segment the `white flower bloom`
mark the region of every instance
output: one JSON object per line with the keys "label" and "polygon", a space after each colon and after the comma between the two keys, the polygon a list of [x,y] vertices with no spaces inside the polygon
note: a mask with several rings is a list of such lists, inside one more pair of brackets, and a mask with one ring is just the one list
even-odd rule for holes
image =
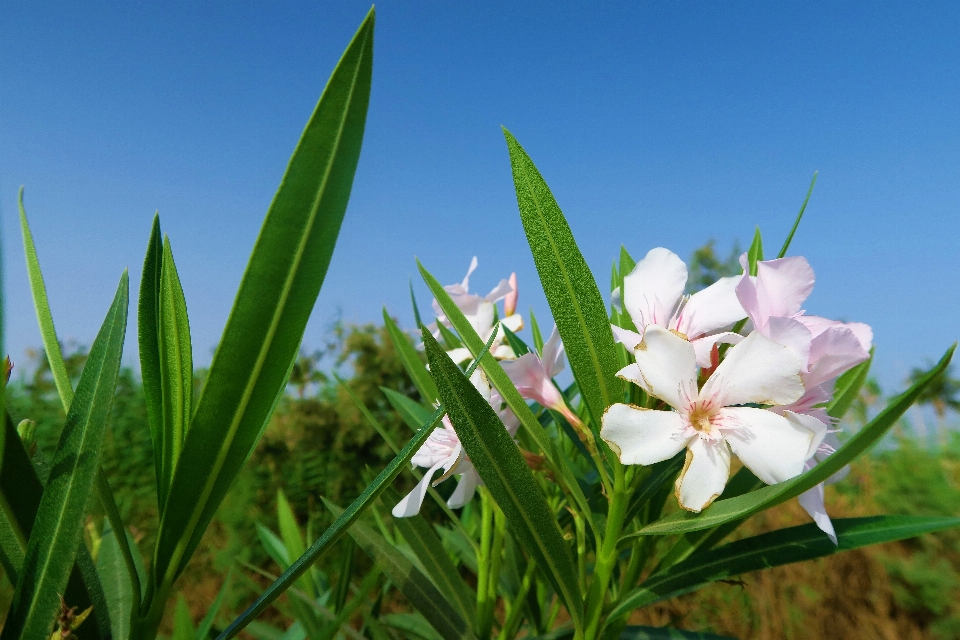
{"label": "white flower bloom", "polygon": [[[463,452],[461,443],[447,415],[442,417],[442,424],[431,433],[427,440],[410,460],[414,467],[424,467],[428,469],[421,480],[410,493],[393,508],[392,513],[393,517],[410,517],[418,514],[429,486],[435,486],[453,475],[460,475],[460,480],[447,502],[450,508],[460,508],[472,499],[477,487],[482,481],[468,457]],[[491,387],[481,369],[477,369],[471,377],[471,381],[481,394],[493,407],[511,435],[515,434],[519,425],[519,420],[508,407],[504,406],[502,398],[496,390]],[[435,482],[433,479],[437,472],[442,470],[441,476]]]}
{"label": "white flower bloom", "polygon": [[676,411],[646,409],[624,404],[614,404],[603,414],[601,436],[626,464],[651,464],[668,459],[687,447],[686,463],[676,483],[677,500],[684,509],[699,512],[721,494],[729,476],[731,451],[766,484],[774,484],[798,476],[823,439],[827,428],[817,419],[791,412],[781,415],[764,409],[742,406],[747,404],[784,405],[797,401],[803,394],[800,358],[793,351],[755,332],[731,349],[701,390],[697,386],[697,360],[694,346],[660,325],[649,325],[635,350],[636,364],[626,367],[617,375],[640,386]]}
{"label": "white flower bloom", "polygon": [[[514,332],[520,331],[523,327],[522,315],[515,313],[518,293],[515,273],[509,280],[503,279],[486,297],[469,293],[469,280],[478,263],[477,258],[473,257],[466,275],[462,282],[444,287],[453,301],[461,311],[482,340],[486,342],[492,333],[495,322],[495,304],[503,298],[505,302],[505,317],[500,319],[500,323]],[[506,334],[500,329],[490,351],[497,359],[510,359],[517,357],[510,346],[502,344]],[[457,363],[465,362],[472,357],[468,349],[462,347],[446,352]],[[431,304],[437,316],[437,322],[449,328],[451,324],[435,298]],[[441,337],[435,323],[430,327],[435,337]]]}
{"label": "white flower bloom", "polygon": [[741,277],[722,278],[712,285],[688,297],[684,295],[688,274],[686,265],[677,255],[664,248],[653,248],[624,279],[622,297],[623,305],[641,334],[613,326],[615,338],[631,351],[639,343],[646,328],[652,326],[658,326],[681,334],[693,344],[698,365],[705,368],[710,367],[710,353],[716,343],[736,344],[742,339],[741,335],[728,331],[721,331],[747,316],[736,297],[736,287]]}

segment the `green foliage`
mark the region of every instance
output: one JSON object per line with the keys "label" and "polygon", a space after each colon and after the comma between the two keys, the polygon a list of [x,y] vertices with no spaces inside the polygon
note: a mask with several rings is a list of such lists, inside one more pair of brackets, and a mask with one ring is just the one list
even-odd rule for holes
{"label": "green foliage", "polygon": [[695,250],[689,263],[688,271],[687,293],[694,293],[709,286],[721,278],[738,275],[741,273],[742,269],[739,263],[739,258],[742,253],[739,243],[735,242],[729,255],[725,258],[721,258],[716,252],[714,239]]}

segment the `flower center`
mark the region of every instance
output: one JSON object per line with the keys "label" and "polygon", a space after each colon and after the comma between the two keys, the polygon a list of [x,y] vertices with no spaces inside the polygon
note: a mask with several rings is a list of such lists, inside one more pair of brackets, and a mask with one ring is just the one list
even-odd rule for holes
{"label": "flower center", "polygon": [[706,432],[708,433],[713,430],[710,419],[712,414],[704,408],[696,407],[688,416],[689,422],[693,428],[700,432]]}

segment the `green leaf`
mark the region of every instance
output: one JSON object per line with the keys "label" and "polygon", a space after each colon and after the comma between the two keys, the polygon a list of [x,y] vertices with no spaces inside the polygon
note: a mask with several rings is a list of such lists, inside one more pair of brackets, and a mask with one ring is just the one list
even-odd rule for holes
{"label": "green leaf", "polygon": [[407,425],[416,431],[429,417],[431,412],[420,404],[406,396],[386,387],[380,387],[382,391],[391,405],[398,413]]}
{"label": "green leaf", "polygon": [[192,410],[193,376],[192,348],[186,303],[175,265],[169,239],[164,236],[158,314],[158,342],[160,366],[162,411],[161,443],[162,459],[162,484],[158,485],[158,503],[165,506],[170,484],[189,424]]}
{"label": "green leaf", "polygon": [[138,339],[142,381],[153,447],[158,494],[158,505],[161,515],[166,501],[160,497],[166,495],[172,475],[165,475],[164,443],[163,393],[159,336],[160,297],[162,266],[164,249],[158,213],[153,220],[142,271],[138,300]]}
{"label": "green leaf", "polygon": [[542,353],[544,342],[541,332],[532,307],[531,306],[529,316],[530,318],[531,332],[535,349],[538,355]]}
{"label": "green leaf", "polygon": [[402,632],[402,637],[423,640],[444,640],[444,638],[437,633],[421,614],[417,613],[392,613],[381,616],[379,620],[384,625]]}
{"label": "green leaf", "polygon": [[517,446],[489,404],[447,355],[429,332],[424,329],[423,336],[429,364],[448,414],[464,450],[509,522],[514,535],[536,562],[566,605],[576,626],[582,623],[582,599],[577,580],[575,567],[554,515]]}
{"label": "green leaf", "polygon": [[506,326],[501,326],[502,329],[506,338],[507,342],[517,357],[524,355],[530,352],[528,345]]}
{"label": "green leaf", "polygon": [[876,516],[870,517],[832,520],[839,540],[836,546],[814,523],[779,530],[740,540],[694,556],[650,577],[619,604],[610,614],[610,620],[626,614],[639,607],[644,606],[685,593],[713,582],[749,572],[816,558],[865,546],[912,538],[923,534],[960,526],[960,518],[909,516]]}
{"label": "green leaf", "polygon": [[622,383],[614,374],[620,369],[614,339],[602,296],[565,219],[548,186],[530,158],[513,136],[504,128],[512,166],[520,214],[541,282],[582,396],[593,418],[593,424],[598,428],[600,418],[607,407],[622,398]]}
{"label": "green leaf", "polygon": [[735,498],[717,501],[698,515],[684,511],[673,514],[641,529],[636,535],[666,535],[711,528],[733,520],[742,519],[795,497],[812,488],[829,477],[869,448],[900,418],[929,384],[948,366],[956,346],[955,343],[934,367],[906,391],[892,400],[885,409],[865,426],[836,452],[810,470],[791,480],[766,487]]}
{"label": "green leaf", "polygon": [[748,264],[751,277],[752,276],[756,276],[758,269],[757,264],[764,260],[762,241],[762,238],[759,226],[756,227],[754,238],[748,250]]}
{"label": "green leaf", "polygon": [[[436,533],[421,515],[410,517],[393,519],[394,525],[409,545],[411,550],[420,562],[428,575],[440,591],[444,593],[463,619],[473,624],[476,594],[461,578],[454,564]],[[399,496],[391,492],[385,496],[390,503],[399,502]]]}
{"label": "green leaf", "polygon": [[805,198],[793,225],[777,257],[778,259],[782,258],[786,255],[795,233],[803,216],[816,182],[819,171],[815,171],[809,188]]}
{"label": "green leaf", "polygon": [[646,477],[630,499],[625,522],[630,522],[639,514],[642,509],[661,489],[666,484],[672,482],[683,467],[685,460],[685,452],[681,452],[672,458],[656,463],[651,466],[650,474]]}
{"label": "green leaf", "polygon": [[112,305],[92,347],[68,413],[51,467],[52,472],[42,495],[26,550],[23,566],[1,638],[41,638],[49,634],[60,597],[66,586],[81,540],[88,499],[93,490],[106,427],[114,397],[127,320],[128,278],[124,271]]}
{"label": "green leaf", "polygon": [[[134,606],[134,595],[132,591],[132,587],[126,572],[119,542],[116,534],[107,524],[104,528],[96,564],[98,574],[105,593],[109,609],[113,637],[117,639],[129,638],[131,630],[131,616]],[[140,604],[138,596],[135,604]]]}
{"label": "green leaf", "polygon": [[404,368],[410,376],[424,402],[431,403],[438,399],[438,393],[436,387],[416,349],[411,342],[410,337],[399,328],[384,308],[383,310],[384,324],[396,349]]}
{"label": "green leaf", "polygon": [[197,640],[197,636],[188,606],[182,592],[178,597],[174,613],[172,640]]}
{"label": "green leaf", "polygon": [[[288,558],[295,558],[300,556],[305,552],[306,548],[298,523],[291,507],[283,491],[278,488],[277,495],[277,513],[281,536]],[[315,598],[319,595],[309,575],[304,575],[297,583],[300,589],[310,596]]]}
{"label": "green leaf", "polygon": [[[0,469],[0,563],[10,582],[15,585],[19,579],[29,538],[33,527],[43,491],[43,486],[32,463],[19,438],[8,413],[4,428],[6,444]],[[65,600],[82,611],[93,605],[95,623],[83,625],[74,632],[80,640],[104,639],[110,637],[111,625],[105,597],[88,551],[82,542],[78,545],[77,558],[69,577],[64,595]],[[35,454],[38,458],[41,454],[38,450]]]}
{"label": "green leaf", "polygon": [[409,288],[412,308],[414,315],[415,323],[418,329],[422,325],[422,321],[416,299],[413,289],[412,282],[412,277],[409,280]]}
{"label": "green leaf", "polygon": [[[51,362],[56,361],[63,361],[60,344],[57,338],[44,282],[38,259],[34,242],[26,216],[23,201],[23,188],[19,193],[19,211],[28,275],[37,318],[45,350]],[[69,377],[65,368],[56,368],[51,365],[51,373],[58,391],[61,398],[68,398],[73,399],[73,391]],[[64,404],[69,406],[69,399]]]}
{"label": "green leaf", "polygon": [[[359,547],[382,569],[385,574],[443,638],[453,640],[458,638],[476,640],[468,623],[450,604],[445,597],[419,569],[389,542],[364,524],[357,522],[348,531]],[[325,499],[325,503],[334,515],[339,517],[343,511]]]}
{"label": "green leaf", "polygon": [[[31,292],[49,366],[65,413],[69,413],[74,397],[74,393],[62,354],[49,305],[48,298],[34,243],[23,205],[23,192],[21,188],[20,197],[20,217],[28,272],[31,285]],[[100,468],[95,479],[95,489],[112,527],[116,530],[123,530],[123,524],[108,482]],[[138,579],[132,554],[125,539],[121,545],[133,591],[139,591]],[[159,222],[155,219],[157,230]]]}
{"label": "green leaf", "polygon": [[161,591],[169,589],[188,561],[239,470],[252,451],[282,392],[330,261],[348,201],[362,141],[372,74],[374,13],[372,8],[336,67],[299,142],[264,221],[199,400],[177,464],[160,527],[154,562],[154,581]]}
{"label": "green leaf", "polygon": [[844,416],[859,396],[860,392],[868,377],[874,354],[874,349],[871,349],[869,359],[846,372],[838,378],[835,387],[834,397],[827,406],[827,414],[838,420]]}
{"label": "green leaf", "polygon": [[282,539],[269,529],[260,523],[256,521],[255,526],[259,540],[268,554],[277,564],[283,570],[290,566],[291,561],[286,548]]}
{"label": "green leaf", "polygon": [[[306,552],[292,563],[259,597],[218,636],[218,640],[226,640],[235,636],[252,620],[261,613],[313,565],[318,558],[340,539],[359,517],[377,498],[405,467],[427,439],[446,411],[441,405],[430,417],[429,422],[424,424],[384,470],[367,486],[361,494],[310,547]],[[467,370],[467,375],[471,375],[478,365],[480,359],[487,354],[496,334],[493,334],[477,358]]]}

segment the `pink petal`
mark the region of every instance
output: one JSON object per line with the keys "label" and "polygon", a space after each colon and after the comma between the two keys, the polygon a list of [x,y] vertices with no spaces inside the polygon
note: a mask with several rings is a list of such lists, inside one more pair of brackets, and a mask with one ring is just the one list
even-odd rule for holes
{"label": "pink petal", "polygon": [[510,293],[505,297],[504,304],[505,316],[509,316],[513,315],[516,309],[518,300],[518,285],[516,273],[515,272],[510,274],[509,283],[512,289]]}
{"label": "pink petal", "polygon": [[[804,394],[804,387],[800,377],[801,367],[800,357],[792,349],[776,343],[757,332],[753,332],[741,342],[730,349],[723,360],[701,389],[699,395],[700,400],[710,400],[714,406],[728,406],[752,403],[772,405],[788,404],[799,399]],[[647,371],[643,369],[644,377],[648,379]]]}
{"label": "pink petal", "polygon": [[807,386],[818,385],[837,377],[846,371],[869,358],[869,352],[864,349],[855,333],[849,328],[845,326],[834,326],[828,328],[813,339],[811,346],[809,372],[803,377]]}
{"label": "pink petal", "polygon": [[701,337],[690,341],[695,350],[697,363],[702,368],[707,369],[712,366],[711,355],[714,346],[721,343],[728,344],[736,344],[742,341],[744,337],[740,334],[731,332],[723,332],[715,334]]}
{"label": "pink petal", "polygon": [[798,497],[799,503],[813,519],[817,525],[830,539],[836,546],[838,543],[836,533],[825,507],[824,500],[824,484],[820,483],[811,489],[805,492]]}
{"label": "pink petal", "polygon": [[758,262],[757,283],[757,296],[761,318],[793,316],[800,312],[802,304],[811,293],[815,282],[814,272],[805,258],[798,256]]}

